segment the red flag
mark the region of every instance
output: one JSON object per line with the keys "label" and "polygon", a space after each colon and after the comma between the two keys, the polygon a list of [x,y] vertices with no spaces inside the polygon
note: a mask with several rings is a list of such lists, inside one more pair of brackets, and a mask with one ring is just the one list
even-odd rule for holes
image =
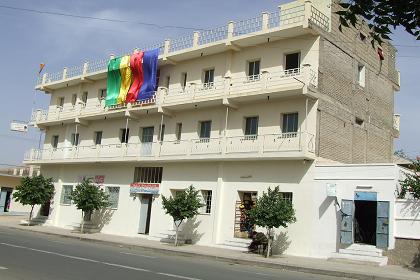
{"label": "red flag", "polygon": [[40,74],[44,68],[45,66],[44,62],[43,64],[42,62],[40,65],[38,74]]}
{"label": "red flag", "polygon": [[381,61],[385,59],[384,58],[383,50],[380,48],[379,47],[377,52],[379,57],[379,58]]}

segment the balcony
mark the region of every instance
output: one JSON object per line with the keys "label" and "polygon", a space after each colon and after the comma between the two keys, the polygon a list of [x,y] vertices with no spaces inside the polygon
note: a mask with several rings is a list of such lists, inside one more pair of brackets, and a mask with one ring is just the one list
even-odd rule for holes
{"label": "balcony", "polygon": [[[154,44],[136,49],[143,50],[159,49],[159,65],[168,64],[179,61],[186,60],[201,56],[204,50],[206,54],[211,54],[220,53],[229,50],[261,44],[266,42],[268,36],[273,41],[283,38],[300,36],[306,34],[313,34],[318,29],[324,31],[329,31],[329,17],[325,15],[317,9],[309,2],[304,3],[297,1],[281,5],[277,11],[269,12],[265,12],[256,17],[235,22],[231,21],[227,25],[206,30],[197,31],[182,37]],[[47,91],[77,84],[81,82],[102,79],[106,77],[107,67],[109,59],[103,59],[99,60],[85,62],[83,65],[66,68],[59,72],[53,73],[46,73],[37,79],[36,89]],[[127,55],[133,51],[128,51],[119,55]]]}
{"label": "balcony", "polygon": [[247,100],[266,99],[269,94],[271,98],[278,98],[287,97],[292,95],[309,94],[308,88],[316,88],[318,79],[317,75],[317,71],[309,67],[300,68],[269,72],[264,70],[260,75],[237,77],[216,78],[215,82],[207,83],[188,83],[184,88],[180,85],[174,85],[169,88],[159,88],[152,99],[137,103],[106,108],[103,100],[88,100],[87,104],[78,104],[70,108],[55,107],[49,110],[44,110],[40,109],[33,112],[31,118],[31,122],[40,126],[54,125],[60,122],[74,122],[75,118],[88,120],[101,115],[111,115],[123,117],[125,112],[134,112],[142,110],[149,110],[152,108],[166,108],[170,110],[174,110],[178,107],[183,108],[187,104],[196,104],[200,102],[216,105],[222,105],[225,101],[236,102],[246,102]]}
{"label": "balcony", "polygon": [[167,141],[163,141],[144,143],[139,143],[99,145],[67,147],[41,150],[37,149],[32,149],[25,154],[24,161],[28,163],[44,164],[55,163],[105,162],[129,162],[168,161],[229,160],[256,159],[314,159],[314,153],[315,143],[314,135],[302,132],[288,133],[251,136],[240,136]]}

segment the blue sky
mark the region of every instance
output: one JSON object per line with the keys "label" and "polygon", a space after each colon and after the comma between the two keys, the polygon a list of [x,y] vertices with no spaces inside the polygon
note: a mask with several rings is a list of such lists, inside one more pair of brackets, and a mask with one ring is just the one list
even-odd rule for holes
{"label": "blue sky", "polygon": [[[84,61],[107,57],[112,53],[117,54],[130,51],[134,48],[192,32],[188,30],[176,29],[164,29],[136,24],[106,22],[24,12],[0,8],[0,52],[3,56],[0,71],[2,86],[1,94],[0,143],[0,164],[21,164],[25,150],[38,146],[39,131],[32,129],[27,133],[10,132],[10,121],[15,120],[29,121],[32,109],[46,108],[50,96],[33,90],[39,63],[46,63],[45,72],[60,71],[63,67],[78,65]],[[198,28],[206,28],[224,25],[230,20],[254,17],[263,11],[274,11],[278,5],[288,1],[261,0],[257,1],[245,0],[206,1],[202,0],[181,0],[173,1],[163,0],[145,1],[141,0],[131,1],[85,1],[81,0],[59,1],[34,0],[30,1],[8,0],[0,0],[0,5],[51,11],[89,16],[119,19]],[[393,38],[398,50],[397,65],[401,72],[401,91],[395,94],[395,112],[401,114],[401,137],[395,141],[395,149],[404,149],[411,157],[420,153],[420,130],[419,126],[420,92],[418,85],[420,57],[420,43],[403,31],[397,30]]]}

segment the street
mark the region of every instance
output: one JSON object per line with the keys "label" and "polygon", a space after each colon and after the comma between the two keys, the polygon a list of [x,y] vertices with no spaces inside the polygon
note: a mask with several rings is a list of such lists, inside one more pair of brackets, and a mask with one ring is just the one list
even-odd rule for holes
{"label": "street", "polygon": [[322,279],[326,280],[339,278],[265,268],[240,265],[220,261],[189,257],[173,256],[146,250],[132,249],[77,240],[56,236],[45,235],[0,227],[0,280],[28,279],[35,280],[39,279],[48,280],[102,279],[100,280],[115,279],[186,279],[195,280],[218,279],[239,279],[243,280],[266,279],[302,280],[309,279]]}

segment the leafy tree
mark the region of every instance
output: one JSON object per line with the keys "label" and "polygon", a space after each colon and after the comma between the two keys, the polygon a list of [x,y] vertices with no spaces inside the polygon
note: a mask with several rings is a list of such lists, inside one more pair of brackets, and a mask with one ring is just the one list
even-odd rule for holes
{"label": "leafy tree", "polygon": [[255,206],[248,211],[248,215],[252,223],[258,226],[266,228],[267,232],[268,243],[267,250],[267,257],[269,257],[270,252],[271,248],[272,236],[272,229],[282,227],[287,228],[288,224],[296,222],[295,211],[291,202],[284,199],[283,194],[279,190],[278,186],[273,189],[269,188],[266,194],[264,191],[262,196],[256,200]]}
{"label": "leafy tree", "polygon": [[401,189],[398,195],[399,198],[405,198],[407,194],[411,194],[415,199],[420,199],[420,160],[418,159],[412,163],[409,167],[410,168],[412,172],[405,172],[405,178],[404,180],[400,180],[400,183]]}
{"label": "leafy tree", "polygon": [[394,155],[404,159],[410,160],[411,162],[411,158],[407,155],[403,149],[398,150],[394,151]]}
{"label": "leafy tree", "polygon": [[31,212],[30,210],[28,225],[30,225],[32,219],[33,211],[35,205],[41,205],[48,202],[52,198],[54,194],[54,186],[52,182],[52,178],[45,178],[41,175],[33,177],[25,177],[21,179],[20,185],[16,187],[16,191],[13,195],[14,199],[24,205],[31,205]]}
{"label": "leafy tree", "polygon": [[105,192],[97,185],[93,184],[90,179],[84,179],[81,183],[77,185],[71,195],[71,199],[75,204],[78,209],[82,210],[82,216],[81,233],[83,233],[85,218],[90,216],[93,211],[102,209],[110,205],[109,199],[109,195]]}
{"label": "leafy tree", "polygon": [[184,220],[189,219],[195,217],[199,213],[199,209],[205,205],[201,203],[199,195],[199,191],[192,186],[187,189],[176,193],[174,197],[167,198],[164,196],[162,196],[162,200],[163,208],[167,214],[169,214],[173,219],[176,229],[175,242],[175,246],[179,245],[178,244],[178,237],[179,227]]}
{"label": "leafy tree", "polygon": [[357,0],[345,1],[340,1],[340,5],[343,9],[337,12],[340,17],[340,31],[342,26],[348,27],[351,25],[355,27],[361,18],[367,21],[372,39],[371,43],[373,46],[375,41],[381,44],[385,40],[390,40],[389,35],[393,32],[390,30],[391,26],[394,30],[398,26],[403,27],[410,34],[420,41],[420,4],[419,0],[397,0],[393,1],[387,0]]}

